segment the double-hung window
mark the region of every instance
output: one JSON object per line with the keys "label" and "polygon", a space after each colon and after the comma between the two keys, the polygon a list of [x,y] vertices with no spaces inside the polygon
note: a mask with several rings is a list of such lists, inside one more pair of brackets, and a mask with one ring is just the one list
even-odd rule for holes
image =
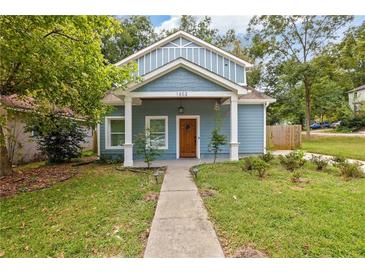
{"label": "double-hung window", "polygon": [[146,116],[146,130],[149,130],[149,139],[150,145],[159,149],[168,149],[168,116]]}
{"label": "double-hung window", "polygon": [[106,148],[109,149],[119,149],[123,148],[123,146],[125,139],[125,124],[124,117],[120,116],[111,116],[105,118],[105,129],[106,135],[105,139],[106,143]]}

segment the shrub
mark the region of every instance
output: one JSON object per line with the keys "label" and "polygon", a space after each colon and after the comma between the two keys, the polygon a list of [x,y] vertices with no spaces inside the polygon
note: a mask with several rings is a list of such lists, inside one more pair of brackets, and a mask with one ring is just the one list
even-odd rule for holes
{"label": "shrub", "polygon": [[346,178],[360,178],[364,176],[364,173],[362,169],[361,168],[361,164],[357,163],[351,163],[347,161],[336,164],[336,165],[339,169],[342,176]]}
{"label": "shrub", "polygon": [[257,171],[258,175],[261,179],[265,177],[268,167],[269,169],[269,164],[262,160],[261,158],[256,157],[252,159],[252,170],[253,170]]}
{"label": "shrub", "polygon": [[295,183],[296,183],[300,182],[301,178],[301,172],[299,170],[295,170],[292,174],[291,181]]}
{"label": "shrub", "polygon": [[343,163],[346,162],[346,158],[342,156],[336,156],[332,158],[332,161],[337,164]]}
{"label": "shrub", "polygon": [[248,156],[250,157],[246,157],[245,156],[243,165],[242,169],[246,171],[251,171],[253,168],[253,159],[256,157],[252,156]]}
{"label": "shrub", "polygon": [[208,149],[214,153],[214,163],[216,163],[217,153],[221,150],[221,146],[225,145],[226,143],[226,138],[224,135],[220,134],[218,128],[214,128],[211,134],[211,140]]}
{"label": "shrub", "polygon": [[151,142],[151,131],[148,129],[145,130],[147,131],[139,133],[136,137],[135,142],[137,155],[142,155],[144,159],[144,162],[147,163],[147,167],[150,168],[152,163],[156,158],[156,157],[160,155],[160,151],[157,147],[152,145]]}
{"label": "shrub", "polygon": [[365,127],[365,114],[363,113],[358,113],[360,114],[349,116],[351,117],[345,118],[343,119],[341,124],[339,128],[337,129],[341,130],[345,130],[354,131],[361,129],[363,127]]}
{"label": "shrub", "polygon": [[296,170],[292,173],[291,180],[294,183],[308,183],[309,181],[310,180],[300,177],[302,176],[302,172],[300,170]]}
{"label": "shrub", "polygon": [[26,131],[36,131],[37,135],[32,138],[36,139],[40,151],[46,154],[49,162],[52,163],[59,163],[71,160],[73,158],[77,158],[81,156],[82,148],[81,144],[86,136],[81,124],[75,120],[59,116],[59,115],[52,114],[46,116],[32,117],[30,124],[26,127]]}
{"label": "shrub", "polygon": [[272,153],[268,152],[259,156],[260,158],[261,159],[267,163],[273,160],[274,159],[274,155]]}
{"label": "shrub", "polygon": [[328,164],[328,160],[319,155],[317,156],[312,154],[311,161],[312,163],[316,165],[316,169],[319,170],[323,170]]}
{"label": "shrub", "polygon": [[304,152],[300,150],[295,150],[297,151],[293,151],[286,155],[285,156],[279,155],[279,158],[280,162],[287,170],[292,171],[301,167],[305,164],[304,153]]}

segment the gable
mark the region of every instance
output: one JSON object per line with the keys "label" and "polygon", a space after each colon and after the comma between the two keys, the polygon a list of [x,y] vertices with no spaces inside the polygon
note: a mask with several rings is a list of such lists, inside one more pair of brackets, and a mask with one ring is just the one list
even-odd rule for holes
{"label": "gable", "polygon": [[247,62],[236,57],[187,33],[180,31],[132,55],[117,63],[116,65],[121,65],[134,60],[138,66],[138,76],[143,76],[148,74],[159,68],[160,68],[175,60],[181,58],[199,66],[228,80],[239,85],[246,85],[246,71],[245,67],[253,66]]}
{"label": "gable", "polygon": [[153,81],[146,84],[133,91],[134,92],[149,92],[154,91],[158,92],[177,91],[192,91],[190,92],[199,91],[229,91],[228,89],[213,82],[184,68],[180,67],[158,78]]}

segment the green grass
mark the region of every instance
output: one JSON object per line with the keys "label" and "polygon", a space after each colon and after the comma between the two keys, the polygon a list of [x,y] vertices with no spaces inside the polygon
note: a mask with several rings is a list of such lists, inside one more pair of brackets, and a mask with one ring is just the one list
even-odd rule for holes
{"label": "green grass", "polygon": [[257,175],[242,171],[241,166],[243,162],[211,165],[204,165],[199,168],[197,183],[200,189],[214,189],[216,194],[211,197],[203,198],[210,216],[214,223],[220,239],[228,256],[232,256],[240,247],[250,245],[272,257],[365,257],[365,178],[348,181],[343,180],[336,169],[331,166],[327,171],[317,172],[311,163],[306,163],[302,177],[309,179],[309,183],[294,184],[290,181],[291,174],[287,171],[275,160],[270,169],[267,178],[260,180]]}
{"label": "green grass", "polygon": [[82,152],[81,157],[88,157],[96,155],[96,153],[92,150],[85,150],[83,151]]}
{"label": "green grass", "polygon": [[35,162],[32,162],[20,165],[17,168],[16,166],[16,170],[22,171],[32,169],[39,168],[44,166],[47,165],[47,161],[39,161]]}
{"label": "green grass", "polygon": [[160,185],[156,184],[152,175],[117,171],[114,165],[99,165],[95,164],[82,167],[80,173],[75,177],[67,181],[56,184],[51,188],[38,191],[20,194],[13,197],[0,199],[0,250],[4,257],[110,257],[114,256],[131,257],[138,257],[142,255],[145,243],[145,232],[150,226],[154,213],[156,202],[152,201],[144,201],[144,194],[151,192],[159,192]]}
{"label": "green grass", "polygon": [[302,138],[302,149],[308,152],[318,153],[336,156],[342,156],[346,158],[356,159],[361,160],[365,160],[365,138],[355,137],[326,137],[312,136],[311,138]]}

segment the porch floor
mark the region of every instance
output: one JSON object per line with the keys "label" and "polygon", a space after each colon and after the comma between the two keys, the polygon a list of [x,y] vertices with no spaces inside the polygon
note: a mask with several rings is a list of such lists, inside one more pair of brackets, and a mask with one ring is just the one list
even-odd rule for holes
{"label": "porch floor", "polygon": [[[198,159],[180,159],[178,160],[158,161],[154,162],[155,166],[167,165],[168,167],[161,190],[147,245],[145,252],[144,257],[176,258],[183,257],[190,258],[225,257],[215,232],[212,223],[208,220],[208,216],[197,188],[190,174],[189,169],[191,166],[204,162]],[[142,162],[135,162],[136,167],[139,164],[145,164]]]}
{"label": "porch floor", "polygon": [[[180,158],[182,159],[158,160],[153,161],[152,166],[153,167],[166,166],[170,168],[175,167],[184,167],[188,170],[191,167],[195,165],[206,163],[213,163],[213,159],[211,158],[204,159],[190,158]],[[145,164],[143,160],[135,160],[134,162],[134,166],[137,167],[147,167],[146,162]],[[229,161],[228,157],[224,158],[217,158],[216,162],[220,162]]]}

